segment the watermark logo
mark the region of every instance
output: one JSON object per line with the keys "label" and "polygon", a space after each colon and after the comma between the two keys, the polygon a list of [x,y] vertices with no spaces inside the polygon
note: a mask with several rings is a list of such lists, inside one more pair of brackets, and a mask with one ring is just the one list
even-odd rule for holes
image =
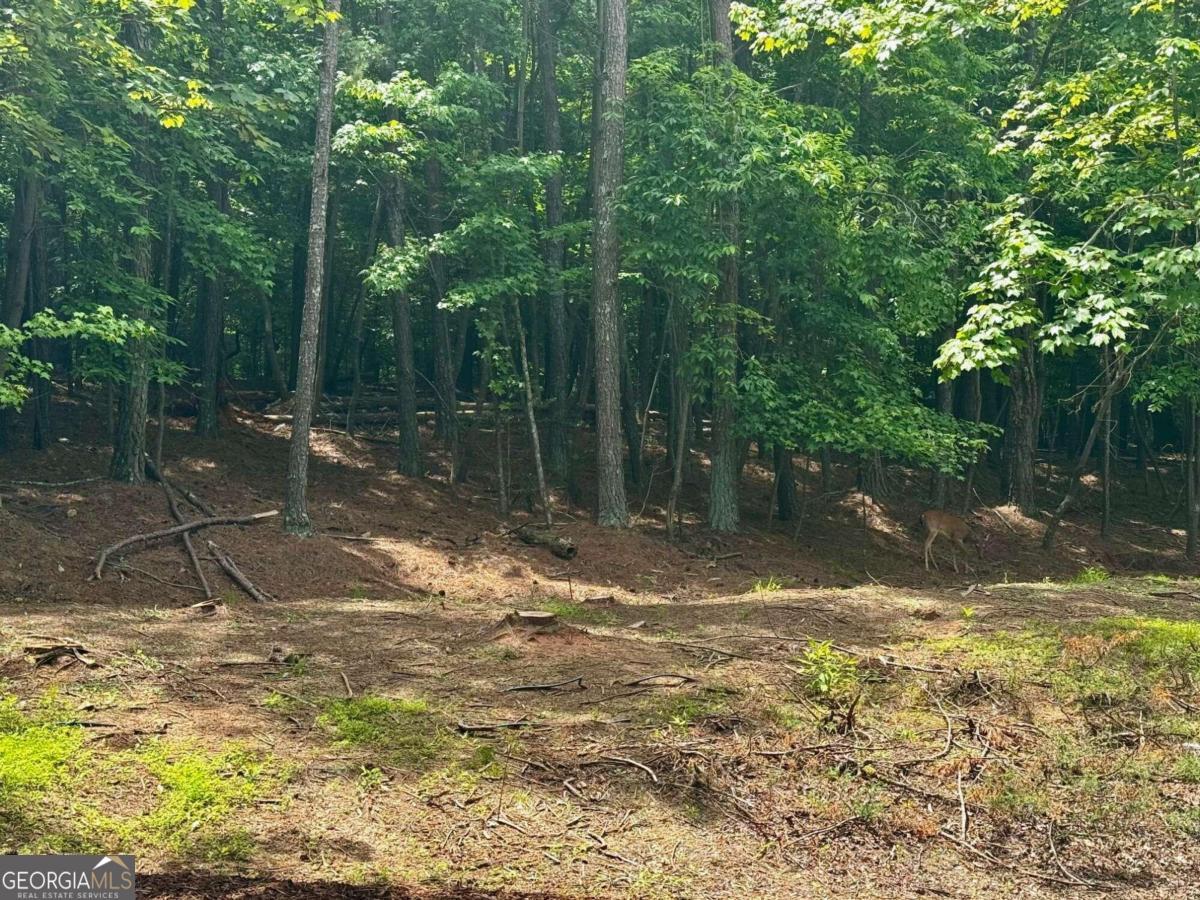
{"label": "watermark logo", "polygon": [[128,855],[104,856],[76,855],[31,855],[27,856],[0,856],[0,900],[135,900],[135,875],[134,858]]}

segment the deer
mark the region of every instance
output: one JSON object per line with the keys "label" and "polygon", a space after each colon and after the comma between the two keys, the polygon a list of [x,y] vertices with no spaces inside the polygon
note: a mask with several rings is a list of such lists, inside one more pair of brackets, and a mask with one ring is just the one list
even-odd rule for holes
{"label": "deer", "polygon": [[[924,542],[924,559],[926,571],[930,570],[930,561],[932,557],[934,570],[938,568],[935,555],[932,551],[934,543],[939,536],[944,536],[951,544],[952,563],[956,574],[958,573],[956,548],[961,548],[966,554],[967,550],[965,541],[971,538],[981,559],[983,549],[980,543],[973,538],[970,525],[963,517],[941,510],[930,509],[922,513],[920,520],[926,531],[926,538]],[[964,558],[964,565],[970,570],[969,564]]]}

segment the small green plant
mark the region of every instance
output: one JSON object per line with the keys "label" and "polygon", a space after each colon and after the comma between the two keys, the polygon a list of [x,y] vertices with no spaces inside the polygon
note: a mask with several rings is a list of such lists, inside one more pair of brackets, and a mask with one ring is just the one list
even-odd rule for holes
{"label": "small green plant", "polygon": [[1086,566],[1070,580],[1070,584],[1095,584],[1107,582],[1111,579],[1111,575],[1107,570],[1100,566]]}
{"label": "small green plant", "polygon": [[808,692],[814,696],[826,698],[838,696],[859,683],[860,678],[856,659],[834,648],[831,641],[810,641],[807,648],[795,661],[799,665]]}
{"label": "small green plant", "polygon": [[784,589],[784,582],[773,575],[765,579],[760,579],[755,582],[752,588],[753,592],[760,595],[778,592]]}
{"label": "small green plant", "polygon": [[262,701],[262,707],[275,712],[286,713],[290,712],[295,709],[297,703],[293,698],[286,696],[275,691],[270,691]]}
{"label": "small green plant", "polygon": [[1189,752],[1178,759],[1175,764],[1173,773],[1175,778],[1185,783],[1194,784],[1200,783],[1200,756],[1195,752]]}

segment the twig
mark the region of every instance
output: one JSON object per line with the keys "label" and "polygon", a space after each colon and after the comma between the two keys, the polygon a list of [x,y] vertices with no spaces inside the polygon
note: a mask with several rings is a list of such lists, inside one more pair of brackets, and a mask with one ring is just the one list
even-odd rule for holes
{"label": "twig", "polygon": [[96,580],[102,578],[104,567],[110,557],[116,554],[128,551],[131,547],[147,545],[156,541],[210,527],[225,525],[248,525],[255,524],[278,515],[278,509],[244,516],[214,517],[201,519],[152,532],[134,535],[104,549],[99,555],[93,575]]}
{"label": "twig", "polygon": [[606,761],[611,762],[619,763],[638,768],[645,772],[651,779],[654,783],[658,783],[659,779],[652,769],[640,762],[629,758],[609,755],[602,755],[599,760],[584,761],[579,764],[583,766],[599,765]]}
{"label": "twig", "polygon": [[171,581],[160,577],[147,570],[132,565],[127,563],[122,563],[113,567],[117,571],[129,571],[139,573],[161,584],[185,590],[199,592],[203,592],[202,588],[193,585],[189,585]]}
{"label": "twig", "polygon": [[502,689],[501,693],[529,691],[548,691],[563,688],[569,685],[578,684],[578,690],[584,690],[583,676],[575,676],[575,677],[559,682],[543,684],[533,684],[517,685]]}
{"label": "twig", "polygon": [[346,692],[347,699],[353,699],[354,693],[347,676],[344,671],[339,672],[339,673],[344,684]]}
{"label": "twig", "polygon": [[[668,673],[644,676],[630,681],[623,682],[623,686],[630,687],[644,686],[651,687],[674,687],[681,686],[688,683],[695,683],[699,680],[687,675]],[[678,679],[677,683],[673,684],[651,684],[659,679],[669,679]]]}
{"label": "twig", "polygon": [[960,819],[959,836],[961,840],[965,842],[967,838],[969,819],[969,815],[967,810],[963,788],[963,773],[961,767],[957,774],[957,789],[960,811]]}
{"label": "twig", "polygon": [[65,487],[96,482],[104,480],[104,475],[85,478],[58,482],[38,481],[0,480],[0,483],[17,486],[40,487]]}
{"label": "twig", "polygon": [[470,724],[459,721],[457,725],[458,731],[464,734],[480,733],[508,729],[542,727],[537,723],[524,720],[516,720],[507,722]]}
{"label": "twig", "polygon": [[853,815],[830,826],[806,832],[794,837],[798,840],[802,840],[814,837],[838,830],[845,826],[858,820],[860,816]]}

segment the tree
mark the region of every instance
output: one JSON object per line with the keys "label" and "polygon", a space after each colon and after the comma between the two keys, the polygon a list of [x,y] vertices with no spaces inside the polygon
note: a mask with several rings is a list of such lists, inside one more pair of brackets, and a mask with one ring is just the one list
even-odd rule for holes
{"label": "tree", "polygon": [[629,521],[625,491],[621,433],[619,291],[620,250],[617,217],[617,196],[623,177],[624,113],[627,59],[626,0],[601,0],[600,39],[597,103],[593,110],[597,140],[594,150],[592,254],[593,258],[592,305],[595,363],[598,524],[608,527],[628,527]]}
{"label": "tree", "polygon": [[324,28],[312,169],[312,185],[305,293],[287,475],[284,520],[284,529],[297,534],[307,534],[312,530],[307,507],[307,482],[310,428],[315,396],[326,234],[326,217],[329,194],[329,170],[335,83],[337,74],[338,36],[341,0],[327,0]]}

